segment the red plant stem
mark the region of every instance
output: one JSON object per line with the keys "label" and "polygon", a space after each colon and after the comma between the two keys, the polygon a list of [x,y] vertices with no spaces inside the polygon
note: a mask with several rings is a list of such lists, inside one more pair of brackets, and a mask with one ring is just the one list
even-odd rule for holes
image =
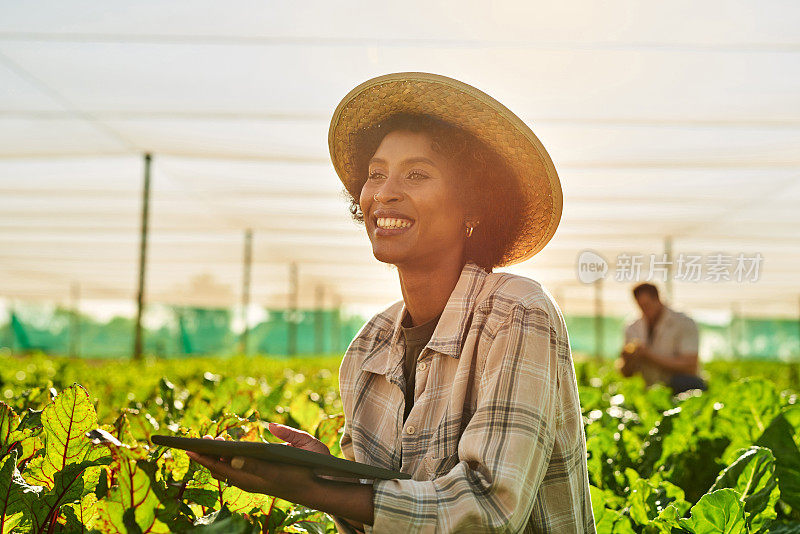
{"label": "red plant stem", "polygon": [[45,526],[48,526],[47,533],[53,533],[59,513],[59,506],[63,497],[68,491],[71,486],[83,473],[81,470],[70,483],[66,485],[64,489],[57,498],[54,505],[48,513],[44,523],[39,531],[42,532]]}
{"label": "red plant stem", "polygon": [[182,498],[189,481],[188,479],[182,483],[181,488],[177,496],[177,499],[180,503],[182,500]]}
{"label": "red plant stem", "polygon": [[57,521],[59,515],[59,511],[57,507],[56,509],[55,507],[53,515],[50,521],[50,527],[49,525],[48,533],[52,534],[54,532]]}
{"label": "red plant stem", "polygon": [[131,506],[134,507],[136,506],[135,501],[134,472],[131,468],[131,460],[126,460],[128,467],[128,471],[127,475],[130,480],[130,498]]}
{"label": "red plant stem", "polygon": [[5,500],[3,504],[2,515],[0,515],[0,532],[3,532],[4,530],[5,521],[6,513],[8,506],[8,499],[11,492],[9,487],[9,491],[6,494]]}
{"label": "red plant stem", "polygon": [[273,501],[271,503],[266,519],[267,525],[269,521],[269,520],[277,499],[276,497],[273,497]]}

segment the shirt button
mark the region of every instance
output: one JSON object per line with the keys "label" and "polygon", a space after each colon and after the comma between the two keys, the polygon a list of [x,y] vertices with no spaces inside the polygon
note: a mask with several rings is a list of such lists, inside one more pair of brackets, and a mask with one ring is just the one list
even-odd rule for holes
{"label": "shirt button", "polygon": [[421,371],[425,371],[427,368],[427,362],[422,362],[418,364],[418,369]]}
{"label": "shirt button", "polygon": [[415,428],[414,426],[407,426],[406,429],[406,433],[410,435],[414,434],[416,429]]}

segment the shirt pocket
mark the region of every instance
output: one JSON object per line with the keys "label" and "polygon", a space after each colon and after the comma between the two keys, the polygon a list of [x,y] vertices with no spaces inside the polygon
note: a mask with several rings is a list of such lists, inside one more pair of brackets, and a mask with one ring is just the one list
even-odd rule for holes
{"label": "shirt pocket", "polygon": [[430,455],[423,458],[423,465],[429,481],[445,475],[451,471],[459,462],[458,452],[449,455],[441,456]]}

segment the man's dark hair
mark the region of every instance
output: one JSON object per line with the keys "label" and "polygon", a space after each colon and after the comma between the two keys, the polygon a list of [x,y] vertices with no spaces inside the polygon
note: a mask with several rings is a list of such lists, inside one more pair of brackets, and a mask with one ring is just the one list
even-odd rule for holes
{"label": "man's dark hair", "polygon": [[[360,179],[358,189],[359,193],[367,179],[369,161],[386,135],[397,130],[428,133],[432,140],[432,149],[448,158],[452,163],[459,179],[464,185],[456,189],[459,199],[468,214],[480,221],[466,242],[465,260],[474,262],[488,271],[504,263],[511,245],[519,235],[523,227],[524,205],[521,187],[513,171],[497,153],[469,132],[439,119],[423,114],[400,113],[392,116],[361,131],[354,137],[355,153],[354,163],[355,173]],[[358,196],[345,191],[350,201],[350,212],[355,220],[363,223],[363,214],[360,209]]]}
{"label": "man's dark hair", "polygon": [[655,299],[659,301],[659,293],[657,288],[655,285],[648,283],[641,283],[633,288],[633,292],[634,298],[639,298],[640,295],[645,294],[649,295]]}

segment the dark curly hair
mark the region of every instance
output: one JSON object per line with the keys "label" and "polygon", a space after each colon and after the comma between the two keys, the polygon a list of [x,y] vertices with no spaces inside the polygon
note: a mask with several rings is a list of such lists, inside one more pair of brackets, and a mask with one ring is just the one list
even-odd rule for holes
{"label": "dark curly hair", "polygon": [[510,247],[522,230],[524,206],[522,191],[513,171],[495,151],[466,130],[428,115],[403,113],[394,115],[359,132],[354,136],[355,150],[354,173],[360,178],[357,195],[343,191],[350,202],[350,212],[354,220],[363,223],[364,217],[359,204],[360,191],[367,179],[369,161],[386,135],[397,130],[427,133],[432,139],[432,149],[448,158],[452,163],[463,186],[457,188],[460,201],[469,215],[476,218],[479,222],[470,238],[466,240],[465,261],[471,261],[488,271],[504,263]]}

